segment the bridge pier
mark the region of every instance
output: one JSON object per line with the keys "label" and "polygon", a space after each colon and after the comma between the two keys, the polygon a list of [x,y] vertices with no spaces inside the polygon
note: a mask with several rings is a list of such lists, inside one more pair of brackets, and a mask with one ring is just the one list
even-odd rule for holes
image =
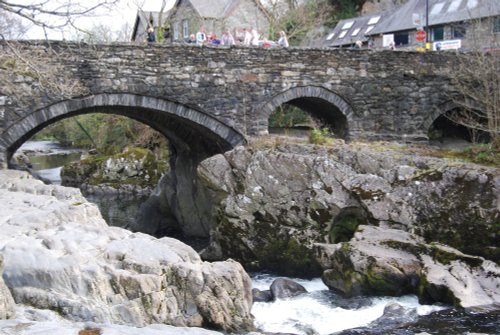
{"label": "bridge pier", "polygon": [[6,150],[4,148],[0,148],[0,169],[6,169],[8,168],[8,164],[7,157],[8,156]]}
{"label": "bridge pier", "polygon": [[182,236],[208,238],[212,224],[212,209],[209,192],[202,184],[197,176],[197,166],[201,161],[209,156],[205,153],[194,149],[186,150],[179,150],[171,144],[170,155],[170,170],[162,179],[152,195],[141,208],[141,212],[137,221],[130,229],[158,236]]}

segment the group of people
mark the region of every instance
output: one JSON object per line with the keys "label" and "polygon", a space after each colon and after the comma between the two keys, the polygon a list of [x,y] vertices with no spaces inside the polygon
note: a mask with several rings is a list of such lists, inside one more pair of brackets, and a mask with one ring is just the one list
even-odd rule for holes
{"label": "group of people", "polygon": [[[212,44],[213,45],[224,45],[229,46],[237,44],[247,46],[270,46],[273,44],[264,38],[262,41],[261,37],[256,29],[252,27],[248,28],[244,28],[236,33],[236,39],[229,29],[225,29],[221,37],[219,38],[214,34],[212,32],[206,33],[204,27],[201,27],[196,34],[191,34],[189,38],[186,42],[191,44],[202,45]],[[289,45],[285,31],[280,31],[278,41],[274,44],[283,47],[288,47]]]}

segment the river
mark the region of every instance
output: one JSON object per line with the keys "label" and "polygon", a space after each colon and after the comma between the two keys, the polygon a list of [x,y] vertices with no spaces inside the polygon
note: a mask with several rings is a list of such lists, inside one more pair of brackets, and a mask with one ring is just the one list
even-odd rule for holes
{"label": "river", "polygon": [[[437,305],[420,305],[416,296],[390,297],[358,297],[347,299],[333,293],[324,285],[320,278],[310,280],[294,279],[306,288],[308,293],[293,298],[266,303],[258,302],[253,304],[252,313],[255,317],[255,325],[260,331],[276,333],[288,333],[304,335],[350,334],[383,334],[406,335],[424,333],[446,335],[479,333],[484,334],[500,334],[500,309],[488,310],[466,310]],[[28,152],[34,169],[39,175],[55,184],[61,184],[60,171],[62,165],[80,158],[83,150],[60,148],[57,143],[45,141],[32,142],[28,141],[19,150]],[[104,218],[110,225],[124,227],[135,218],[144,198],[121,198],[92,195],[86,198],[98,205]],[[262,290],[267,290],[277,276],[263,273],[252,273],[253,287]],[[395,303],[400,305],[397,314],[379,319],[384,313],[384,307]]]}

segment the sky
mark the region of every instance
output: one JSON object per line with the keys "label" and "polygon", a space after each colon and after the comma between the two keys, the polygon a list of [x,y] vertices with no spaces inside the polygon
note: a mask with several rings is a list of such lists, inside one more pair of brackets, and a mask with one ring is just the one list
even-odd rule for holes
{"label": "sky", "polygon": [[[133,26],[138,8],[148,11],[160,11],[162,0],[119,0],[118,4],[114,10],[101,10],[96,16],[79,18],[75,21],[77,26],[86,29],[90,29],[93,25],[104,24],[115,30],[120,30],[126,22],[131,27]],[[49,39],[71,39],[76,35],[75,31],[49,31],[48,34]],[[44,39],[45,37],[43,29],[37,27],[33,27],[26,33],[26,38],[31,39]],[[167,0],[166,10],[171,8],[176,0]],[[15,2],[21,3],[32,2],[39,2],[39,0],[16,0]],[[54,5],[61,1],[66,2],[70,0],[49,0],[50,4]],[[82,3],[88,4],[99,0],[81,0]]]}

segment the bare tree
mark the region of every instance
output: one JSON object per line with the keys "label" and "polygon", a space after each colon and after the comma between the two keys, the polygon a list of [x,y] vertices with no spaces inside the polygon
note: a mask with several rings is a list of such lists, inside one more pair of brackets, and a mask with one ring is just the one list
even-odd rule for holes
{"label": "bare tree", "polygon": [[451,121],[464,126],[470,130],[473,135],[472,138],[477,138],[473,134],[482,133],[486,133],[489,135],[493,148],[500,150],[500,52],[475,52],[461,57],[452,80],[457,92],[453,100],[460,107],[446,114]]}
{"label": "bare tree", "polygon": [[0,11],[0,34],[6,39],[17,39],[22,38],[28,29],[27,25],[23,24],[22,20],[18,16],[11,13],[10,12]]}
{"label": "bare tree", "polygon": [[91,44],[106,44],[116,42],[128,42],[130,38],[130,32],[132,29],[129,22],[125,22],[121,27],[117,29],[105,23],[98,23],[87,29],[77,31],[75,35],[71,38],[72,40],[81,41]]}
{"label": "bare tree", "polygon": [[286,32],[292,45],[297,45],[301,43],[305,35],[314,28],[322,24],[326,16],[329,15],[333,7],[330,6],[327,1],[309,0],[300,1],[278,0],[270,2],[268,9],[270,13],[271,20],[270,25],[271,38],[273,39],[277,36],[273,36],[282,30]]}
{"label": "bare tree", "polygon": [[26,44],[10,40],[23,36],[27,24],[35,25],[43,29],[46,35],[49,29],[61,29],[69,27],[75,27],[75,21],[78,17],[95,15],[99,9],[109,8],[119,0],[66,0],[56,1],[44,0],[20,1],[0,0],[0,17],[10,19],[5,30],[0,31],[0,94],[2,95],[18,97],[20,101],[29,96],[32,88],[45,90],[49,96],[54,95],[68,97],[86,93],[83,85],[79,82],[66,76],[58,66],[56,60],[60,57],[58,53],[50,47],[50,43],[43,45],[32,44],[28,51],[22,46]]}
{"label": "bare tree", "polygon": [[473,141],[477,134],[487,134],[494,150],[500,150],[500,49],[499,40],[494,31],[495,17],[470,20],[468,26],[467,39],[473,42],[470,46],[472,51],[460,56],[455,70],[452,76],[452,81],[457,93],[451,98],[459,107],[444,115],[453,122],[469,129]]}
{"label": "bare tree", "polygon": [[53,30],[62,29],[66,27],[73,27],[78,29],[75,20],[81,17],[86,17],[96,15],[100,9],[111,9],[119,0],[102,0],[98,1],[94,0],[66,0],[60,1],[40,0],[26,1],[22,3],[5,0],[0,0],[0,13],[7,13],[10,15],[16,16],[31,24],[42,28],[47,38],[48,30]]}

